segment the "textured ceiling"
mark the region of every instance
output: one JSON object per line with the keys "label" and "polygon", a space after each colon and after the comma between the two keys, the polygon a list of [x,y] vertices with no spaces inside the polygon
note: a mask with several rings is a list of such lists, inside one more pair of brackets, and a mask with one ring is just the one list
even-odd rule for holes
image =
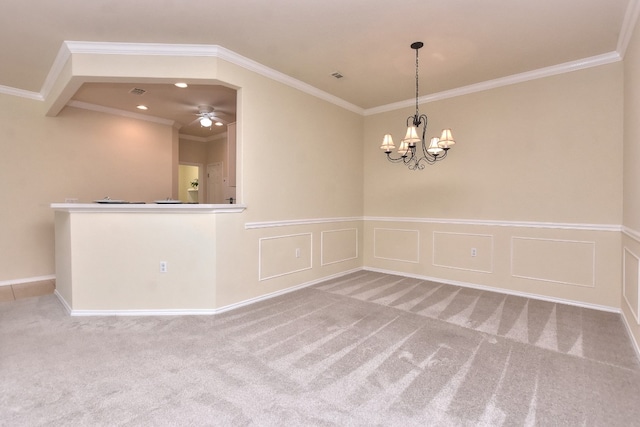
{"label": "textured ceiling", "polygon": [[[616,51],[629,4],[638,0],[447,0],[317,0],[251,0],[237,1],[145,0],[127,1],[105,0],[67,0],[60,2],[45,0],[8,0],[3,2],[0,22],[0,86],[39,93],[63,41],[84,41],[218,45],[315,87],[361,108],[366,109],[410,99],[414,96],[414,54],[409,45],[415,40],[426,44],[420,52],[420,93],[425,95]],[[330,74],[338,70],[345,77],[337,80]]]}

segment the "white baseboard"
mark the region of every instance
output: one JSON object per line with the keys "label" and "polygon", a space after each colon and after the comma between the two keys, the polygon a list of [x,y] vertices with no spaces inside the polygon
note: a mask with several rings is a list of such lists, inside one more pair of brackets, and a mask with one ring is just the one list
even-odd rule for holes
{"label": "white baseboard", "polygon": [[361,267],[311,281],[298,285],[264,295],[214,309],[156,309],[142,310],[138,309],[130,310],[74,310],[70,306],[57,290],[54,293],[71,316],[167,316],[190,315],[212,315],[222,313],[288,293],[319,283],[359,271],[363,271]]}
{"label": "white baseboard", "polygon": [[67,312],[69,314],[73,313],[72,312],[72,310],[70,306],[66,300],[64,298],[58,291],[56,288],[54,291],[54,295],[56,296]]}
{"label": "white baseboard", "polygon": [[569,305],[602,311],[620,313],[620,308],[601,305],[593,304],[570,300],[523,292],[477,284],[456,281],[427,276],[417,275],[401,272],[389,270],[366,267],[362,270],[396,275],[441,283],[463,287],[489,291],[504,294],[517,296],[539,300]]}
{"label": "white baseboard", "polygon": [[8,286],[17,284],[28,283],[38,282],[48,280],[55,280],[56,277],[53,273],[52,275],[40,276],[26,278],[0,281],[0,286]]}
{"label": "white baseboard", "polygon": [[252,304],[288,293],[332,279],[341,277],[355,272],[362,271],[363,267],[354,269],[317,279],[298,285],[274,292],[225,306],[216,309],[216,313],[221,313]]}
{"label": "white baseboard", "polygon": [[[307,282],[284,289],[214,309],[183,309],[119,310],[73,310],[56,289],[54,293],[71,316],[158,316],[181,315],[213,315],[236,309],[285,294],[329,280],[337,278],[360,271],[369,271],[406,277],[464,287],[523,297],[608,312],[623,313],[619,308],[582,302],[511,290],[466,282],[462,282],[427,276],[411,274],[403,272],[367,267],[353,269]],[[634,339],[634,344],[640,356],[640,349]],[[623,317],[632,339],[627,319]]]}
{"label": "white baseboard", "polygon": [[631,328],[631,324],[628,320],[625,314],[624,309],[621,313],[621,315],[622,319],[627,331],[629,337],[631,341],[635,351],[638,358],[639,361],[640,359],[640,346],[633,333]]}

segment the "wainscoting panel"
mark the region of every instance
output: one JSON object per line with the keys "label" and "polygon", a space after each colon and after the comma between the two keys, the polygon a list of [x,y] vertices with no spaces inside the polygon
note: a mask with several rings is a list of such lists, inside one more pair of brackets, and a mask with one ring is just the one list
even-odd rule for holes
{"label": "wainscoting panel", "polygon": [[511,274],[515,277],[530,279],[561,284],[589,287],[595,287],[595,242],[547,239],[522,237],[512,237],[511,244]]}
{"label": "wainscoting panel", "polygon": [[623,296],[625,301],[635,318],[636,322],[640,325],[640,317],[639,313],[640,309],[640,294],[639,290],[640,270],[640,258],[628,249],[629,248],[624,247],[623,268]]}
{"label": "wainscoting panel", "polygon": [[420,249],[420,233],[418,230],[404,229],[374,228],[374,256],[375,258],[415,263],[419,263]]}
{"label": "wainscoting panel", "polygon": [[259,280],[261,281],[301,271],[307,270],[312,268],[312,233],[302,233],[300,234],[283,235],[272,237],[261,238],[259,241]]}
{"label": "wainscoting panel", "polygon": [[478,272],[489,273],[493,272],[493,235],[491,235],[444,232],[433,231],[433,265],[443,267]]}
{"label": "wainscoting panel", "polygon": [[358,258],[358,230],[354,228],[337,230],[322,231],[321,236],[321,265],[325,265],[337,263]]}

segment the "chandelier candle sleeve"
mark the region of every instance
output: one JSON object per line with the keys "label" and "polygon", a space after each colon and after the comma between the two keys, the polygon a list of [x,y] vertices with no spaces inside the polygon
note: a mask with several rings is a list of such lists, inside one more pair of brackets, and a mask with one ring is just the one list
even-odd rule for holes
{"label": "chandelier candle sleeve", "polygon": [[443,160],[447,155],[448,151],[455,143],[452,134],[451,129],[443,129],[440,138],[435,137],[431,139],[427,148],[425,137],[428,119],[426,115],[419,113],[419,75],[418,50],[423,47],[423,42],[413,42],[410,47],[416,51],[416,105],[415,115],[407,117],[407,131],[405,136],[401,141],[398,151],[399,157],[392,157],[392,152],[395,148],[391,134],[384,135],[382,145],[379,147],[386,153],[388,161],[395,162],[401,162],[407,166],[410,170],[423,170],[426,164],[433,164],[437,161]]}

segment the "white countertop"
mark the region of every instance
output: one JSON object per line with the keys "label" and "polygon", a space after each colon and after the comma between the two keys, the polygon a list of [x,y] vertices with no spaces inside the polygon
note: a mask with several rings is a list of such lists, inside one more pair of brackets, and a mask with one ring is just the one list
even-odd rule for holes
{"label": "white countertop", "polygon": [[64,211],[74,213],[84,212],[85,213],[241,213],[246,209],[246,205],[232,204],[191,204],[187,203],[177,204],[136,203],[51,203],[51,208],[58,211]]}

